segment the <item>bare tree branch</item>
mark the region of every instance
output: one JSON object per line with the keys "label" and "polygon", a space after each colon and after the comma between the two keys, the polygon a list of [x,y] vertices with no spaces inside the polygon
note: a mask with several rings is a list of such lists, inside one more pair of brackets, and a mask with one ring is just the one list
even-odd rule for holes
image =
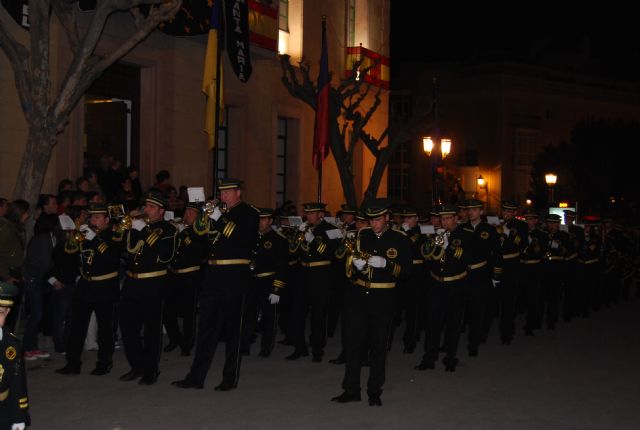
{"label": "bare tree branch", "polygon": [[31,0],[29,4],[30,61],[29,64],[30,70],[31,92],[30,96],[39,102],[33,104],[34,114],[32,121],[34,126],[44,129],[49,127],[48,120],[48,111],[50,104],[49,53],[49,45],[50,17],[51,5],[49,0]]}
{"label": "bare tree branch", "polygon": [[[70,112],[92,82],[108,67],[127,53],[143,40],[156,28],[158,24],[171,18],[181,6],[182,0],[169,0],[158,6],[152,6],[148,15],[134,34],[115,50],[102,57],[95,57],[93,53],[109,14],[116,10],[132,8],[146,3],[157,4],[164,0],[108,0],[100,4],[104,10],[97,10],[88,31],[85,35],[85,42],[79,51],[78,55],[72,64],[53,111],[56,125],[60,130],[64,125]],[[93,25],[100,28],[100,31],[94,31]]]}
{"label": "bare tree branch", "polygon": [[33,109],[32,100],[30,97],[31,92],[29,62],[29,52],[27,48],[13,37],[12,33],[22,31],[26,31],[13,20],[4,7],[0,7],[0,47],[7,56],[13,69],[19,99],[27,121],[30,121]]}
{"label": "bare tree branch", "polygon": [[72,51],[75,51],[78,47],[80,43],[80,35],[77,23],[78,13],[78,6],[76,5],[77,1],[65,0],[51,0],[54,13],[57,17],[65,31],[69,43]]}

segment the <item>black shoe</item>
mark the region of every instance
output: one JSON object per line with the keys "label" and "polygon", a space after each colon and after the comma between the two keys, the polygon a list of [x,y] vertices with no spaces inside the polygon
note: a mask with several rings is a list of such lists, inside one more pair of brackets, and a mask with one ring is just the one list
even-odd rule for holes
{"label": "black shoe", "polygon": [[259,354],[258,355],[259,357],[266,358],[270,357],[272,352],[269,350],[261,350]]}
{"label": "black shoe", "polygon": [[468,355],[471,357],[478,357],[478,347],[476,346],[469,346],[468,349]]}
{"label": "black shoe", "polygon": [[95,369],[90,372],[91,375],[100,376],[110,373],[110,372],[112,368],[112,364],[110,363],[107,365],[102,365],[100,364],[96,365]]}
{"label": "black shoe", "polygon": [[345,403],[355,401],[361,401],[361,397],[360,393],[349,393],[345,391],[341,395],[331,398],[331,401],[334,402],[341,403]]}
{"label": "black shoe", "polygon": [[122,381],[132,381],[142,376],[142,373],[134,370],[130,370],[130,371],[122,375],[119,379]]}
{"label": "black shoe", "polygon": [[190,356],[191,354],[190,348],[181,348],[181,356],[186,357]]}
{"label": "black shoe", "polygon": [[216,392],[217,391],[223,391],[221,392],[229,391],[237,387],[236,386],[236,385],[229,383],[223,381],[223,382],[214,388]]}
{"label": "black shoe", "polygon": [[443,359],[443,363],[445,366],[445,371],[450,372],[455,372],[458,363],[458,359],[451,357],[446,357]]}
{"label": "black shoe", "polygon": [[337,358],[330,360],[329,359],[329,363],[339,365],[347,363],[346,362],[345,355],[342,351]]}
{"label": "black shoe", "polygon": [[294,345],[294,343],[289,339],[286,338],[279,341],[278,340],[278,344],[287,345]]}
{"label": "black shoe", "polygon": [[415,366],[414,369],[417,370],[424,371],[422,370],[434,369],[435,367],[435,363],[432,361],[430,361],[422,360],[419,365]]}
{"label": "black shoe", "polygon": [[158,371],[151,375],[146,375],[142,377],[138,383],[140,384],[138,385],[152,385],[156,383],[157,382],[160,371]]}
{"label": "black shoe", "polygon": [[502,338],[501,336],[501,343],[504,345],[510,345],[512,341],[512,338],[507,336],[503,336]]}
{"label": "black shoe", "polygon": [[172,342],[172,340],[169,344],[164,347],[163,351],[166,352],[170,352],[176,349],[179,345],[177,342]]}
{"label": "black shoe", "polygon": [[552,331],[555,330],[555,323],[548,323],[547,325],[547,329]]}
{"label": "black shoe", "polygon": [[250,356],[250,349],[242,349],[240,352],[241,355],[244,356]]}
{"label": "black shoe", "polygon": [[528,327],[525,326],[524,329],[525,336],[534,336],[534,333],[532,329]]}
{"label": "black shoe", "polygon": [[293,361],[297,360],[301,357],[305,357],[309,355],[308,351],[306,351],[296,350],[290,355],[285,358],[287,360]]}
{"label": "black shoe", "polygon": [[368,400],[369,406],[382,406],[382,402],[379,395],[370,395]]}
{"label": "black shoe", "polygon": [[319,363],[322,362],[323,355],[321,354],[313,354],[312,361],[313,362]]}
{"label": "black shoe", "polygon": [[412,354],[415,350],[415,345],[411,346],[405,346],[403,350],[403,353],[408,354]]}
{"label": "black shoe", "polygon": [[186,378],[185,379],[171,382],[171,385],[179,388],[183,388],[185,389],[190,388],[199,389],[203,389],[204,387],[203,383],[198,383],[193,381]]}
{"label": "black shoe", "polygon": [[80,368],[78,367],[74,367],[67,364],[62,368],[56,370],[56,373],[64,375],[76,375],[80,374]]}

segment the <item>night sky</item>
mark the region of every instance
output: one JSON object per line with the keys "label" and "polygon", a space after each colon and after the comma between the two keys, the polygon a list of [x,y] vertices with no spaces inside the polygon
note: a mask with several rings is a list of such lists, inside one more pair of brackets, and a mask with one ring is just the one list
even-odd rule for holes
{"label": "night sky", "polygon": [[631,9],[633,2],[615,1],[600,2],[595,6],[587,6],[583,3],[561,1],[553,2],[527,2],[528,8],[519,1],[478,1],[420,2],[422,8],[426,8],[427,12],[417,12],[415,7],[418,2],[396,1],[391,3],[391,55],[392,67],[405,60],[421,60],[430,61],[455,60],[466,62],[509,60],[545,65],[553,65],[580,73],[640,81],[640,14]]}

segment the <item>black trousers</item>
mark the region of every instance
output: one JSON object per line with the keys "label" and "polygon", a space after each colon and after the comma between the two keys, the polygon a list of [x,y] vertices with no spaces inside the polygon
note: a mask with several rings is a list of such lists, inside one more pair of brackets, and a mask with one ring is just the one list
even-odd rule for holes
{"label": "black trousers", "polygon": [[419,337],[419,332],[422,327],[421,320],[425,315],[424,301],[421,301],[421,290],[424,286],[425,282],[425,274],[421,266],[415,265],[412,269],[414,271],[408,279],[399,285],[400,298],[405,317],[405,329],[403,335],[403,339],[404,347],[408,349],[413,350]]}
{"label": "black trousers", "polygon": [[186,379],[196,383],[204,383],[219,342],[223,335],[226,343],[225,360],[223,369],[222,382],[226,385],[237,386],[239,378],[241,360],[240,347],[243,322],[243,312],[245,297],[252,280],[252,276],[248,265],[229,265],[227,266],[209,266],[205,269],[204,282],[199,300],[200,315],[198,325],[195,355],[189,372]]}
{"label": "black trousers", "polygon": [[293,328],[294,344],[297,350],[307,350],[305,338],[306,324],[306,316],[310,312],[311,338],[311,343],[313,354],[317,356],[322,356],[326,345],[327,337],[327,316],[330,286],[333,278],[332,270],[331,266],[319,266],[315,267],[301,267],[301,280],[302,294],[296,295],[297,300],[293,305],[294,323]]}
{"label": "black trousers", "polygon": [[434,281],[428,291],[428,305],[429,305],[426,330],[425,348],[423,362],[434,363],[438,360],[441,339],[444,331],[444,340],[443,345],[447,357],[456,358],[466,300],[466,280],[462,279],[457,281],[445,282]]}
{"label": "black trousers", "polygon": [[564,276],[564,261],[545,261],[542,267],[542,314],[544,317],[548,328],[553,328],[558,320],[560,309]]}
{"label": "black trousers", "polygon": [[[169,287],[164,305],[163,322],[169,338],[170,342],[179,344],[183,350],[189,351],[193,347],[195,336],[195,326],[198,294],[202,280],[202,275],[201,271],[196,271],[182,274],[171,274]],[[177,320],[180,315],[183,319],[182,329],[181,331]]]}
{"label": "black trousers", "polygon": [[585,264],[580,264],[578,267],[578,289],[577,293],[578,305],[578,313],[585,317],[589,316],[595,305],[596,295],[600,274],[600,265],[597,263]]}
{"label": "black trousers", "polygon": [[498,290],[500,305],[500,332],[502,340],[511,340],[515,333],[515,319],[517,311],[517,303],[519,284],[520,262],[516,259],[504,260],[503,269],[499,290]]}
{"label": "black trousers", "polygon": [[244,311],[244,322],[241,347],[241,351],[248,351],[250,347],[253,336],[258,326],[258,318],[260,315],[261,347],[261,352],[270,353],[274,347],[277,328],[277,305],[272,305],[268,299],[273,290],[273,275],[268,277],[254,278],[249,292],[246,297]]}
{"label": "black trousers", "polygon": [[281,299],[277,310],[279,315],[278,322],[279,326],[287,341],[291,341],[293,337],[293,328],[294,324],[293,315],[293,311],[294,303],[301,301],[295,298],[296,296],[302,294],[300,290],[300,284],[299,280],[300,274],[300,267],[298,263],[289,265],[286,276],[286,283],[281,295]]}
{"label": "black trousers", "polygon": [[495,296],[491,279],[491,273],[486,266],[481,268],[469,271],[467,287],[468,289],[468,302],[467,307],[469,328],[468,337],[468,343],[470,348],[477,348],[486,338],[488,331],[488,321],[494,317],[488,313],[495,312],[495,306],[490,306],[490,300],[495,300]]}
{"label": "black trousers", "polygon": [[580,288],[578,276],[578,263],[576,259],[565,262],[562,300],[562,313],[564,322],[569,322],[573,317],[577,316],[578,313]]}
{"label": "black trousers", "polygon": [[96,301],[89,298],[75,294],[72,303],[71,320],[66,350],[66,359],[67,363],[70,367],[81,368],[81,357],[92,313],[95,312],[98,329],[98,359],[96,366],[100,366],[107,367],[111,365],[114,348],[113,324],[114,312],[114,300],[108,300]]}
{"label": "black trousers", "polygon": [[521,264],[520,288],[523,290],[525,298],[526,321],[525,330],[532,330],[540,328],[541,324],[541,306],[542,302],[541,293],[541,263],[535,263],[533,264]]}
{"label": "black trousers", "polygon": [[383,289],[368,289],[353,285],[348,289],[346,300],[346,362],[345,373],[342,385],[343,390],[350,393],[360,393],[360,377],[362,362],[369,350],[370,370],[367,387],[368,396],[379,396],[382,392],[382,387],[385,381],[386,375],[385,369],[386,363],[387,345],[397,301],[395,288]]}
{"label": "black trousers", "polygon": [[122,296],[119,306],[120,326],[125,354],[131,368],[147,377],[156,377],[158,370],[162,344],[162,322],[163,300],[168,281],[167,276],[145,279],[134,279],[127,277],[123,289]]}

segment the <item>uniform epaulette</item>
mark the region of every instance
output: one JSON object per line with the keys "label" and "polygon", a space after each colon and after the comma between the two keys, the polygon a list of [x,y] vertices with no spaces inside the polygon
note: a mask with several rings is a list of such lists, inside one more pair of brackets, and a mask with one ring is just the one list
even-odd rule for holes
{"label": "uniform epaulette", "polygon": [[253,205],[252,204],[248,204],[250,207],[258,213],[260,213],[260,209],[259,209]]}
{"label": "uniform epaulette", "polygon": [[469,228],[463,227],[463,230],[471,233],[474,233],[474,230]]}
{"label": "uniform epaulette", "polygon": [[406,237],[408,236],[406,232],[398,229],[393,229],[391,230],[401,234],[402,235]]}
{"label": "uniform epaulette", "polygon": [[20,340],[20,338],[13,333],[12,332],[8,332],[9,336],[10,336],[17,340]]}
{"label": "uniform epaulette", "polygon": [[284,234],[279,231],[275,231],[277,235],[284,239],[288,241],[288,237],[284,235]]}

